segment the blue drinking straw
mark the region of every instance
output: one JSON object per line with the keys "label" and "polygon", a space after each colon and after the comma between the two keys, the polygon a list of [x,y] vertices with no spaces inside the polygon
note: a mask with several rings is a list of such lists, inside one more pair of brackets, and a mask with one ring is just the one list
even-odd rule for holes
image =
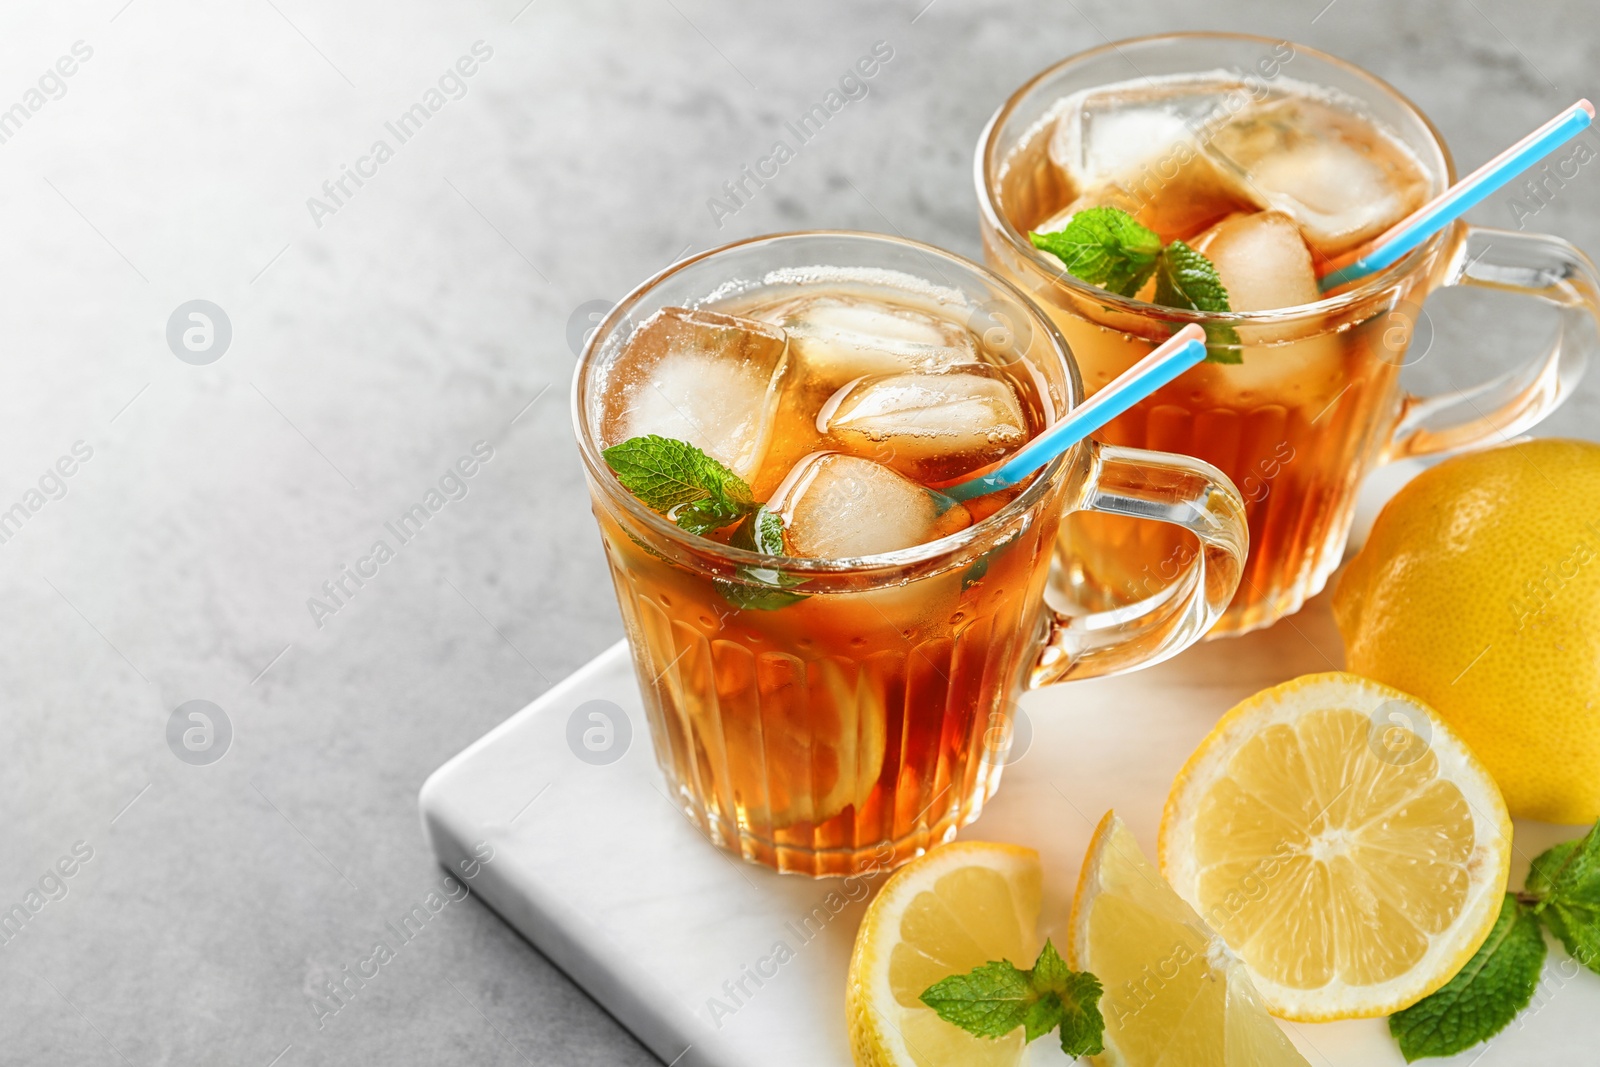
{"label": "blue drinking straw", "polygon": [[964,501],[1017,485],[1090,434],[1204,360],[1206,353],[1204,330],[1197,324],[1189,324],[1037,437],[994,470],[937,491],[954,502]]}
{"label": "blue drinking straw", "polygon": [[1325,292],[1363,276],[1385,269],[1456,220],[1481,201],[1516,178],[1550,152],[1590,126],[1596,111],[1589,101],[1583,98],[1452,186],[1448,190],[1360,248],[1325,265],[1319,287]]}

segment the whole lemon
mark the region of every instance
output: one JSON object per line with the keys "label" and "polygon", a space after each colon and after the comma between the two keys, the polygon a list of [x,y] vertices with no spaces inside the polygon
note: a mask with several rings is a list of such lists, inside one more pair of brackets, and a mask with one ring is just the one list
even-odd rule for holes
{"label": "whole lemon", "polygon": [[1346,644],[1348,669],[1407,692],[1435,708],[1489,767],[1513,816],[1563,823],[1590,823],[1600,817],[1600,444],[1543,438],[1449,459],[1412,480],[1382,510],[1367,542],[1349,566],[1333,596],[1334,614]]}

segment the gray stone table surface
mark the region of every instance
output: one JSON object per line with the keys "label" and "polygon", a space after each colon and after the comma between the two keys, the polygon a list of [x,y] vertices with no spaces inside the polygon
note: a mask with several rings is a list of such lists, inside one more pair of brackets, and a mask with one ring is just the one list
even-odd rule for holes
{"label": "gray stone table surface", "polygon": [[[0,110],[0,202],[5,205],[0,254],[0,511],[22,502],[25,518],[1,544],[0,906],[42,904],[0,947],[0,1062],[7,1064],[647,1064],[654,1058],[477,901],[452,902],[334,1017],[318,1022],[308,995],[368,955],[385,926],[441,885],[418,829],[415,793],[429,771],[620,636],[566,414],[575,322],[686,252],[769,230],[837,226],[899,233],[977,254],[970,156],[979,128],[1012,87],[1055,58],[1117,38],[1172,29],[1232,29],[1285,37],[1343,55],[1393,82],[1431,113],[1462,161],[1474,164],[1581,94],[1600,95],[1591,4],[1583,2],[1002,2],[740,4],[695,0],[345,0],[68,0],[0,9]],[[748,203],[721,218],[707,203],[880,40],[894,51],[870,85]],[[1517,338],[1491,301],[1453,295],[1434,306],[1439,338],[1414,375],[1431,389],[1477,381]],[[168,719],[191,699],[221,707],[232,730],[224,759],[199,767],[168,745]],[[1600,249],[1600,170],[1585,170],[1530,223]],[[167,322],[197,298],[220,307],[232,331],[221,357],[201,366],[175,357]],[[355,593],[314,614],[307,604],[382,537],[396,550]],[[1596,437],[1600,406],[1586,387],[1545,431]],[[433,491],[445,505],[403,546],[383,526]],[[1474,213],[1490,225],[1514,221],[1503,198]],[[419,102],[430,117],[416,130],[389,128]]]}

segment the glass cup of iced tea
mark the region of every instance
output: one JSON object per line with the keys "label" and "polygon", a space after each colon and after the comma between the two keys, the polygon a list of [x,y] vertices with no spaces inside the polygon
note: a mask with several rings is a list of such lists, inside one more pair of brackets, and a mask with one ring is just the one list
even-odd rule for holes
{"label": "glass cup of iced tea", "polygon": [[[1054,681],[1126,671],[1168,657],[1201,638],[1232,598],[1246,549],[1242,498],[1217,470],[1194,458],[1081,442],[1018,488],[958,504],[936,491],[1016,450],[1084,397],[1079,372],[1057,327],[1012,286],[978,265],[926,245],[867,233],[815,232],[757,238],[698,255],[671,267],[626,297],[596,329],[575,373],[574,422],[660,765],[676,802],[713,842],[760,865],[818,876],[888,868],[948,839],[980,814],[1008,759],[1018,693]],[[1188,532],[1199,548],[1185,560],[1173,594],[1134,611],[1066,614],[1043,603],[1059,520],[1069,512],[1127,515]]]}
{"label": "glass cup of iced tea", "polygon": [[[1415,107],[1382,81],[1335,58],[1281,40],[1220,34],[1178,34],[1125,41],[1074,56],[1032,78],[1000,108],[978,141],[976,171],[985,254],[990,264],[1040,304],[1068,340],[1091,394],[1187,322],[1201,322],[1213,342],[1209,359],[1108,425],[1097,437],[1108,443],[1182,453],[1206,460],[1227,473],[1246,498],[1251,551],[1236,597],[1213,633],[1236,634],[1270,624],[1317,592],[1340,561],[1360,480],[1378,463],[1500,442],[1534,425],[1570,393],[1597,341],[1597,275],[1587,256],[1559,238],[1457,224],[1388,269],[1322,295],[1316,268],[1377,235],[1456,180],[1452,161],[1437,132]],[[1429,291],[1458,284],[1524,293],[1555,309],[1561,329],[1553,345],[1493,382],[1430,399],[1403,393],[1398,383]],[[1182,532],[1081,512],[1061,524],[1057,594],[1066,602],[1101,612],[1161,594],[1195,548]],[[1157,249],[1181,243],[1209,260],[1225,292],[1226,310],[1207,306],[1184,287],[1128,275],[1091,286],[1033,237],[1071,257],[1070,226],[1092,207],[1135,221]]]}

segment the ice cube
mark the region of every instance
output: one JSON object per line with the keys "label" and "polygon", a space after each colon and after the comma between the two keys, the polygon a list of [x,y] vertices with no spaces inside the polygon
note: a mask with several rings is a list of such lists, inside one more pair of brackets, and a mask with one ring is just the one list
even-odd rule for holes
{"label": "ice cube", "polygon": [[1028,439],[1027,425],[1015,390],[1003,377],[983,364],[935,375],[913,373],[864,377],[843,387],[824,405],[817,417],[817,428],[851,453],[872,458],[912,478],[925,482],[953,477],[1002,457]]}
{"label": "ice cube", "polygon": [[1229,306],[1236,311],[1261,311],[1290,307],[1320,300],[1320,293],[1310,253],[1293,218],[1280,212],[1268,211],[1251,214],[1236,214],[1210,228],[1196,239],[1194,248],[1211,259],[1229,295]]}
{"label": "ice cube", "polygon": [[907,548],[953,533],[971,524],[971,515],[962,504],[942,506],[947,501],[886,466],[863,458],[836,452],[819,452],[804,458],[791,470],[767,505],[784,520],[787,551],[794,556],[833,559],[851,559]]}
{"label": "ice cube", "polygon": [[1173,80],[1150,86],[1115,86],[1084,91],[1068,98],[1052,132],[1048,153],[1080,195],[1068,211],[1101,204],[1127,211],[1167,241],[1189,237],[1233,211],[1255,204],[1232,172],[1220,169],[1199,147],[1209,127],[1233,107],[1229,83],[1211,77],[1189,83]]}
{"label": "ice cube", "polygon": [[631,437],[653,434],[691,442],[748,481],[757,471],[768,446],[779,397],[779,386],[788,358],[784,331],[768,323],[702,310],[667,307],[658,312],[638,328],[609,372],[609,404],[602,437],[614,444]]}
{"label": "ice cube", "polygon": [[1050,158],[1082,189],[1093,185],[1103,179],[1137,172],[1144,166],[1159,161],[1181,145],[1193,146],[1196,137],[1224,101],[1214,82],[1206,81],[1187,91],[1178,83],[1147,85],[1120,84],[1082,91],[1064,100],[1049,146]]}
{"label": "ice cube", "polygon": [[[1267,211],[1227,218],[1197,238],[1193,246],[1212,261],[1229,296],[1230,307],[1236,311],[1264,311],[1311,303],[1321,298],[1310,254],[1293,219],[1279,212]],[[1237,327],[1243,345],[1242,364],[1205,366],[1221,387],[1213,392],[1240,404],[1280,403],[1290,407],[1325,403],[1338,393],[1343,375],[1342,346],[1338,335],[1327,333],[1306,337],[1311,327],[1300,321],[1291,326],[1250,325]]]}
{"label": "ice cube", "polygon": [[1208,153],[1224,167],[1232,170],[1261,203],[1290,215],[1299,225],[1307,241],[1322,255],[1332,256],[1384,231],[1422,203],[1428,186],[1421,166],[1397,140],[1347,111],[1302,96],[1275,99],[1244,110],[1216,130],[1207,144]]}
{"label": "ice cube", "polygon": [[929,370],[974,360],[977,347],[971,332],[956,323],[912,308],[835,295],[802,296],[762,313],[761,317],[782,327],[790,337],[793,352],[812,374],[835,378],[918,369]]}

